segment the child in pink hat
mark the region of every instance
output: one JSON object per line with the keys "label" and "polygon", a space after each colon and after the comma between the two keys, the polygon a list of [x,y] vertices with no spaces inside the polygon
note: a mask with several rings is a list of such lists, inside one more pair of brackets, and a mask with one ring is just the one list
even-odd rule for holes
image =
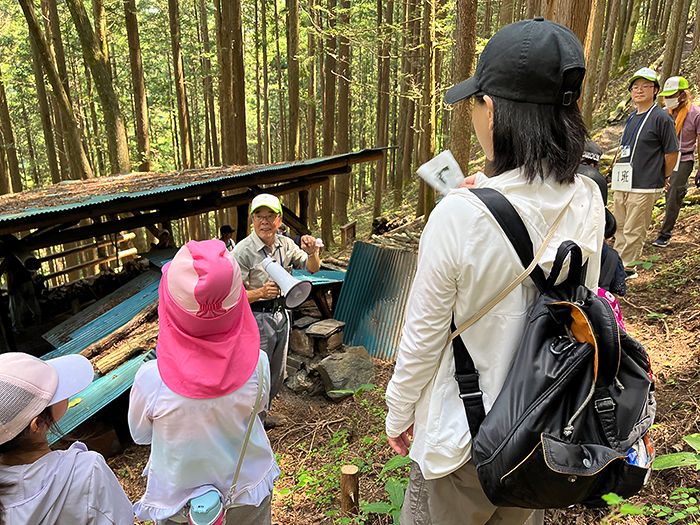
{"label": "child in pink hat", "polygon": [[[142,521],[153,520],[158,524],[187,523],[191,500],[215,490],[227,509],[225,518],[229,523],[262,525],[271,523],[271,496],[274,483],[280,472],[258,414],[267,405],[269,394],[269,365],[267,355],[260,350],[259,332],[245,293],[238,264],[223,242],[217,239],[199,242],[191,241],[181,248],[170,263],[164,265],[159,290],[159,332],[156,360],[144,364],[137,374],[131,392],[129,411],[129,426],[135,443],[151,445],[151,456],[143,475],[148,477],[146,492],[134,506],[135,515]],[[238,474],[235,488],[230,490],[237,470]],[[250,423],[249,442],[245,440]]]}

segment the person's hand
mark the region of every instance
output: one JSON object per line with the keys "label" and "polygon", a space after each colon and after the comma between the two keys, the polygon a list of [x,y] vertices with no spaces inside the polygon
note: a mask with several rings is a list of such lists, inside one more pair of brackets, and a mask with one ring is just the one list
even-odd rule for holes
{"label": "person's hand", "polygon": [[395,438],[389,437],[388,438],[389,443],[392,449],[398,454],[402,456],[407,456],[409,451],[410,441],[413,435],[413,423],[408,429]]}
{"label": "person's hand", "polygon": [[280,295],[280,289],[278,285],[273,281],[267,281],[260,290],[262,295],[261,298],[264,299],[274,299]]}
{"label": "person's hand", "polygon": [[309,235],[303,235],[300,240],[302,250],[309,255],[313,255],[316,251],[316,240],[313,236]]}
{"label": "person's hand", "polygon": [[670,177],[667,177],[665,180],[665,184],[664,191],[667,192],[669,188],[670,184]]}
{"label": "person's hand", "polygon": [[467,177],[465,177],[464,181],[457,187],[461,188],[465,188],[469,189],[476,188],[476,179],[477,175],[475,174]]}
{"label": "person's hand", "polygon": [[696,188],[700,188],[700,168],[699,168],[696,174],[695,179],[695,184]]}

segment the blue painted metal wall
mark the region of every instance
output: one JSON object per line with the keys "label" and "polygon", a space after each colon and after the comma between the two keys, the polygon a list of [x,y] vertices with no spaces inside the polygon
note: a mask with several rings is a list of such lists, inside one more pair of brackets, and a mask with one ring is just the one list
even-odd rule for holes
{"label": "blue painted metal wall", "polygon": [[343,335],[343,343],[355,346],[360,345],[365,347],[371,356],[395,362],[405,317],[405,309],[416,269],[417,255],[413,253],[382,248],[368,243],[355,242],[334,317],[346,323]]}

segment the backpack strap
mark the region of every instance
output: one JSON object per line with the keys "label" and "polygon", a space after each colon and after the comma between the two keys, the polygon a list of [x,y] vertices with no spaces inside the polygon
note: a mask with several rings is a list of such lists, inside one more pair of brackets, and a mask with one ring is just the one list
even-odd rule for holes
{"label": "backpack strap", "polygon": [[[533,262],[534,248],[529,234],[518,212],[504,195],[492,188],[480,188],[471,190],[486,206],[494,217],[516,251],[525,269]],[[540,267],[536,265],[530,276],[540,293],[544,293],[546,289],[546,279],[544,273]]]}
{"label": "backpack strap", "polygon": [[483,403],[483,394],[479,386],[479,374],[465,344],[459,335],[482,317],[530,275],[541,293],[546,289],[546,280],[543,272],[537,264],[549,243],[562,219],[566,208],[560,213],[536,255],[533,257],[533,246],[528,232],[518,213],[507,198],[494,189],[484,188],[470,190],[482,200],[504,231],[515,248],[526,269],[517,279],[472,317],[457,329],[454,322],[454,314],[451,323],[451,337],[455,367],[455,379],[458,383],[459,395],[464,404],[471,435],[476,436],[485,416],[485,409]]}
{"label": "backpack strap", "polygon": [[582,252],[579,246],[573,240],[567,240],[562,242],[558,249],[550,274],[546,282],[547,289],[553,287],[560,275],[564,263],[570,255],[569,269],[566,280],[576,285],[582,284],[583,280]]}

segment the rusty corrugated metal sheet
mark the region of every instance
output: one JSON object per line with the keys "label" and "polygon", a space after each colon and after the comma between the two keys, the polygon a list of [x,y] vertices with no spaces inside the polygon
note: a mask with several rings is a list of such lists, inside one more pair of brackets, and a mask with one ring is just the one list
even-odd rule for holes
{"label": "rusty corrugated metal sheet", "polygon": [[353,346],[360,345],[365,347],[371,356],[395,362],[404,321],[406,305],[416,270],[417,255],[409,252],[387,249],[358,241],[354,246],[334,317],[346,323],[343,336],[344,343]]}
{"label": "rusty corrugated metal sheet", "polygon": [[73,334],[82,327],[98,317],[155,282],[159,282],[161,274],[157,271],[150,270],[136,277],[112,293],[106,296],[42,335],[44,339],[56,348],[68,342],[73,339]]}

